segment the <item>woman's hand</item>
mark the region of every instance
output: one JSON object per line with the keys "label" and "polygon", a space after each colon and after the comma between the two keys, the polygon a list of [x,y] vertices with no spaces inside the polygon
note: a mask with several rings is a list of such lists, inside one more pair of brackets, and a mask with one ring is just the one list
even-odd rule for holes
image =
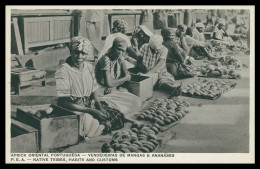
{"label": "woman's hand", "polygon": [[126,82],[127,81],[130,81],[131,80],[131,76],[130,73],[127,73],[125,77]]}
{"label": "woman's hand", "polygon": [[101,108],[101,110],[100,110],[103,114],[109,118],[110,116],[110,115],[105,109]]}
{"label": "woman's hand", "polygon": [[143,76],[147,76],[147,74],[139,72],[137,75]]}
{"label": "woman's hand", "polygon": [[95,115],[95,116],[99,121],[104,122],[109,120],[109,117],[106,115],[102,113],[104,112],[98,111],[97,111]]}
{"label": "woman's hand", "polygon": [[194,58],[189,56],[186,56],[185,61],[184,59],[184,64],[189,64],[187,65],[194,64]]}

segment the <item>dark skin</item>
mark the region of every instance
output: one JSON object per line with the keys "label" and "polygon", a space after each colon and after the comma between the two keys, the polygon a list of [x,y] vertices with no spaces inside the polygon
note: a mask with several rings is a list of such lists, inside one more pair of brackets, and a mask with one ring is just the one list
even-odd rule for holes
{"label": "dark skin", "polygon": [[[211,60],[216,59],[214,57],[210,55],[210,53],[206,50],[205,46],[200,46],[200,48],[206,56],[206,58],[207,56],[209,60]],[[200,33],[202,33],[204,29],[203,27],[200,27],[196,28]],[[192,38],[193,34],[193,33],[189,31],[190,32],[186,32],[186,35],[191,36]]]}
{"label": "dark skin", "polygon": [[[224,31],[223,35],[227,37],[228,37],[228,35],[225,29],[224,30],[224,25],[223,24],[219,24],[218,27],[219,30],[223,30]],[[213,38],[217,40],[223,40],[221,39],[216,36],[216,32],[213,33]]]}
{"label": "dark skin", "polygon": [[[183,63],[184,60],[179,50],[176,50],[176,59],[181,63]],[[174,41],[175,36],[174,32],[171,32],[169,36],[169,39],[173,41]],[[173,44],[176,45],[176,43]],[[176,49],[178,49],[177,46]]]}
{"label": "dark skin", "polygon": [[[133,48],[134,47],[128,46],[126,50],[126,51],[130,57],[134,58],[135,60],[137,58],[137,54]],[[122,29],[120,32],[124,34],[126,34],[126,29]]]}
{"label": "dark skin", "polygon": [[[126,62],[121,62],[121,69],[122,75],[123,77],[119,79],[112,79],[111,76],[111,72],[108,70],[102,70],[101,74],[102,73],[103,74],[105,85],[106,87],[111,88],[116,87],[122,84],[131,79],[131,76],[127,70],[125,63]],[[126,51],[126,48],[128,47],[119,47],[115,48],[113,47],[111,52],[109,56],[109,58],[113,61],[119,59],[120,61]]]}
{"label": "dark skin", "polygon": [[189,50],[187,46],[184,38],[183,38],[185,34],[185,31],[182,29],[177,29],[176,32],[176,34],[180,39],[182,47],[185,52],[188,52]]}
{"label": "dark skin", "polygon": [[[105,123],[108,119],[109,121],[109,113],[103,109],[103,108],[99,100],[98,96],[96,92],[92,92],[90,96],[91,99],[95,100],[95,106],[97,109],[97,110],[89,108],[84,105],[79,105],[72,101],[70,97],[59,97],[58,100],[58,105],[59,105],[72,111],[78,111],[86,113],[88,113],[101,122]],[[87,54],[80,52],[76,51],[71,51],[72,62],[74,62],[70,66],[74,69],[79,71],[83,71],[83,64],[87,57]]]}

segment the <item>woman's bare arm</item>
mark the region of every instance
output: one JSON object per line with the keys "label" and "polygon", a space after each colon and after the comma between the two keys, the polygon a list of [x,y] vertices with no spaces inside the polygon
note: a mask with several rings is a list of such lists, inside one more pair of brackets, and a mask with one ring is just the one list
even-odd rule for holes
{"label": "woman's bare arm", "polygon": [[80,105],[73,102],[70,97],[59,97],[58,100],[58,105],[64,108],[68,109],[72,111],[78,111],[86,113],[88,113],[99,120],[104,121],[108,120],[108,117],[101,112],[100,111],[89,108],[84,105]]}
{"label": "woman's bare arm", "polygon": [[130,74],[125,74],[127,75],[122,78],[118,79],[113,79],[111,78],[111,74],[109,70],[102,70],[101,74],[102,73],[103,74],[105,86],[110,88],[119,86],[120,85],[127,81],[129,81],[131,77]]}

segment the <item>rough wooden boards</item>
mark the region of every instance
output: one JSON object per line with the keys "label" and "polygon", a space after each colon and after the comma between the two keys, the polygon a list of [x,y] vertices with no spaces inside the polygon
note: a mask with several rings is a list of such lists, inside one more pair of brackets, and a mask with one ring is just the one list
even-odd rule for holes
{"label": "rough wooden boards", "polygon": [[18,52],[19,55],[23,55],[24,53],[22,47],[22,45],[20,33],[17,21],[17,18],[12,18],[12,20],[14,28],[15,35],[16,41]]}

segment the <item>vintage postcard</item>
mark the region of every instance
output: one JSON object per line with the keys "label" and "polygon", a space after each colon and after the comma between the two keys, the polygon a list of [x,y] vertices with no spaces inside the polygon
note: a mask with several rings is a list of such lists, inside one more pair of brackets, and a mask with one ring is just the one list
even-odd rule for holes
{"label": "vintage postcard", "polygon": [[255,6],[101,6],[18,6],[6,5],[6,137],[6,164],[79,163],[172,163],[255,163],[255,37]]}

